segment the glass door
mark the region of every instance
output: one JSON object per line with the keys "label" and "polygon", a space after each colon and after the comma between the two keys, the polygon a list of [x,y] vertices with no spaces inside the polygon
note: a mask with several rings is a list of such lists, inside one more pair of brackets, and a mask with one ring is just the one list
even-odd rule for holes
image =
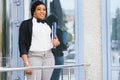
{"label": "glass door", "polygon": [[109,80],[120,80],[120,3],[119,5],[120,1],[120,0],[110,0],[110,16],[109,20],[110,24],[107,26],[110,26],[109,32],[110,36],[109,34],[110,38],[109,36],[110,40],[110,46],[109,44],[110,48],[110,51],[108,55],[109,55],[108,62],[109,60],[109,72],[110,70],[109,75]]}
{"label": "glass door", "polygon": [[[64,0],[60,0],[61,5],[62,7],[63,15],[63,19],[64,27],[63,25],[62,30],[67,32],[67,39],[68,47],[66,51],[64,51],[64,64],[75,64],[76,63],[75,60],[76,53],[75,52],[75,0],[68,0],[70,1]],[[69,68],[63,70],[63,80],[76,80],[75,75],[75,68],[72,68],[72,66],[69,70]]]}
{"label": "glass door", "polygon": [[[67,45],[68,49],[63,51],[64,55],[63,54],[64,59],[64,63],[65,65],[68,64],[73,64],[77,63],[75,61],[76,52],[75,54],[75,0],[68,0],[70,1],[66,0],[48,0],[48,2],[50,2],[48,9],[49,9],[48,12],[49,10],[49,14],[53,14],[53,15],[57,16],[58,20],[58,28],[60,28],[62,30],[63,34],[63,39],[64,43]],[[68,69],[63,69],[63,74],[62,72],[61,79],[59,80],[69,80],[67,79],[71,78],[71,80],[76,80],[75,77],[75,68],[70,68],[72,69],[66,68]]]}

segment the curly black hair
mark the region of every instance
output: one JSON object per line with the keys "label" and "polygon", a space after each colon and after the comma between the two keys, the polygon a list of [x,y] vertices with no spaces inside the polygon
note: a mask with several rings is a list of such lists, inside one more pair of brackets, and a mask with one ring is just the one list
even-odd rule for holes
{"label": "curly black hair", "polygon": [[32,3],[31,10],[31,14],[32,18],[34,15],[34,11],[35,11],[37,6],[40,5],[44,5],[46,9],[46,16],[47,14],[47,8],[45,4],[41,1],[34,1],[36,2]]}

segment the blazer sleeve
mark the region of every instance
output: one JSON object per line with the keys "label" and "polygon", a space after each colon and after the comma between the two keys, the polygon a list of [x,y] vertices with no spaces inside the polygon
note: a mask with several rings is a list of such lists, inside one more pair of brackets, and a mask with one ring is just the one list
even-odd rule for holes
{"label": "blazer sleeve", "polygon": [[26,40],[27,42],[26,38],[27,38],[26,32],[27,34],[26,30],[27,32],[27,27],[28,25],[26,21],[23,21],[20,26],[19,31],[19,45],[20,57],[22,56],[20,55],[27,54],[28,54],[27,48],[26,44],[27,46],[26,42],[27,44]]}

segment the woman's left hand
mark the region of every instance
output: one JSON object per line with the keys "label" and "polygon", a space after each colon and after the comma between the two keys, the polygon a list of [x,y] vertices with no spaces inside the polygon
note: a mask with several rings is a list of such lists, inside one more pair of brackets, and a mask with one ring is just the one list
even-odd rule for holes
{"label": "woman's left hand", "polygon": [[57,37],[55,40],[54,38],[52,42],[53,46],[58,46],[60,43]]}

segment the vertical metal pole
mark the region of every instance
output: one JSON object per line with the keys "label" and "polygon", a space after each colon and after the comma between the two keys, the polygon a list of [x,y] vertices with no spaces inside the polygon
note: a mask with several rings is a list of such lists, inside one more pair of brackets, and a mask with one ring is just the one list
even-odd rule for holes
{"label": "vertical metal pole", "polygon": [[61,80],[63,80],[63,67],[62,69],[61,76]]}
{"label": "vertical metal pole", "polygon": [[68,71],[68,80],[71,80],[71,68],[69,66]]}
{"label": "vertical metal pole", "polygon": [[86,80],[87,75],[86,74],[86,67],[84,67],[84,69],[85,73],[84,71],[85,76],[85,80]]}

